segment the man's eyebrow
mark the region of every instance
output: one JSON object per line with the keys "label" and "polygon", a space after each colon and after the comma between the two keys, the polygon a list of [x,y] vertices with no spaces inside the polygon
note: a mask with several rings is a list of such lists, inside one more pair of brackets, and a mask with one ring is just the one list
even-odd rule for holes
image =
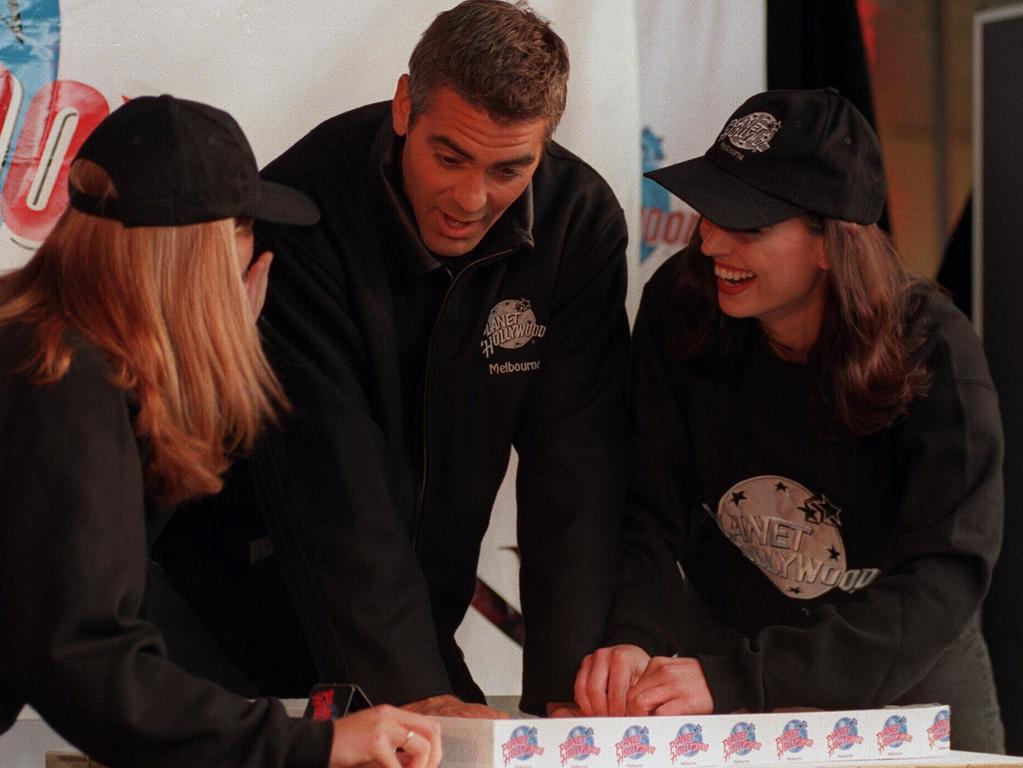
{"label": "man's eyebrow", "polygon": [[[429,135],[428,142],[432,144],[440,144],[446,147],[456,154],[471,162],[475,160],[474,156],[449,137],[442,135]],[[535,162],[536,158],[534,154],[528,152],[517,156],[503,160],[497,164],[503,167],[514,166],[528,166]]]}

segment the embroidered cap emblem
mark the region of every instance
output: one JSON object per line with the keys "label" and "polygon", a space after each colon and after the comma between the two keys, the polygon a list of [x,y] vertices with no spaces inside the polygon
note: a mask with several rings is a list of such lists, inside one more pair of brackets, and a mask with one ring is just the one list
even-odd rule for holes
{"label": "embroidered cap emblem", "polygon": [[765,112],[754,112],[742,117],[731,120],[726,126],[718,140],[728,139],[731,144],[738,148],[756,152],[763,152],[770,148],[770,142],[781,127],[781,122],[772,115]]}

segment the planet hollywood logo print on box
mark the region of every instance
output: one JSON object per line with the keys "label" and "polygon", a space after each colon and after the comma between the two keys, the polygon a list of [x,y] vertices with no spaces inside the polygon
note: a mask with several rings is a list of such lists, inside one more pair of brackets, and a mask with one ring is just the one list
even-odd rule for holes
{"label": "planet hollywood logo print on box", "polygon": [[521,725],[514,729],[508,741],[502,744],[502,754],[505,767],[513,760],[526,761],[530,759],[535,755],[542,755],[545,751],[538,744],[537,728]]}
{"label": "planet hollywood logo print on box", "polygon": [[787,597],[806,600],[818,597],[837,587],[847,592],[854,592],[872,583],[881,572],[877,568],[847,569],[845,548],[841,533],[841,510],[823,494],[815,494],[793,480],[774,475],[749,478],[734,485],[719,500],[715,519],[722,532]]}
{"label": "planet hollywood logo print on box", "polygon": [[[498,348],[512,350],[544,337],[548,328],[538,322],[530,300],[522,299],[500,301],[491,309],[484,327],[481,345],[483,357],[489,359]],[[491,364],[489,373],[511,373],[526,370],[538,370],[541,362],[533,360],[521,363],[507,364]]]}
{"label": "planet hollywood logo print on box", "polygon": [[808,735],[808,724],[806,720],[793,719],[786,723],[781,734],[776,739],[777,756],[780,760],[786,753],[797,753],[806,748],[812,747],[814,742]]}
{"label": "planet hollywood logo print on box", "polygon": [[753,723],[740,721],[733,726],[728,737],[723,740],[724,756],[727,761],[735,756],[744,757],[754,751],[758,751],[763,747],[761,742],[756,741],[756,729]]}
{"label": "planet hollywood logo print on box", "polygon": [[829,757],[833,756],[836,751],[847,751],[858,745],[863,743],[863,737],[858,734],[858,722],[856,718],[843,717],[837,720],[831,732],[827,737],[827,749]]}
{"label": "planet hollywood logo print on box", "polygon": [[701,724],[685,723],[679,729],[676,735],[669,743],[670,760],[674,764],[680,760],[684,762],[692,760],[700,753],[708,751],[709,745],[703,741],[703,732]]}
{"label": "planet hollywood logo print on box", "polygon": [[950,713],[948,709],[941,709],[935,716],[934,722],[927,730],[929,747],[933,747],[938,742],[949,743],[951,735],[951,724]]}
{"label": "planet hollywood logo print on box", "polygon": [[913,741],[913,736],[908,731],[907,717],[900,715],[891,715],[886,721],[881,731],[876,734],[879,753],[891,748],[898,749],[904,744]]}
{"label": "planet hollywood logo print on box", "polygon": [[646,726],[634,725],[627,728],[621,741],[615,743],[617,763],[621,765],[625,760],[636,761],[640,760],[644,757],[655,753],[656,748],[650,744],[649,730]]}
{"label": "planet hollywood logo print on box", "polygon": [[594,733],[592,728],[585,726],[575,726],[570,731],[565,741],[560,743],[560,762],[563,767],[569,760],[582,761],[593,755],[600,755],[601,749],[595,746]]}

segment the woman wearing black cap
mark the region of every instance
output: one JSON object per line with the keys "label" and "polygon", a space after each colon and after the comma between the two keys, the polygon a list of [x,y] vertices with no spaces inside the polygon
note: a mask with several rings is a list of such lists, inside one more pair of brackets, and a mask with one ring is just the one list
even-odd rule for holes
{"label": "woman wearing black cap", "polygon": [[279,701],[242,699],[166,661],[160,632],[138,616],[146,578],[146,552],[178,502],[218,491],[232,452],[248,449],[285,399],[260,347],[255,321],[265,288],[270,253],[252,262],[251,218],[299,225],[313,223],[319,214],[310,200],[293,190],[261,181],[248,143],[231,116],[205,105],[164,96],[135,98],[110,115],[87,139],[70,170],[70,207],[26,267],[0,278],[0,616],[0,734],[11,726],[22,705],[30,704],[65,738],[107,766],[352,766],[369,762],[435,768],[440,758],[438,729],[422,716],[390,708],[371,709],[331,723],[289,719]]}
{"label": "woman wearing black cap", "polygon": [[[935,288],[906,275],[888,239],[876,226],[886,193],[879,146],[871,127],[847,100],[830,90],[764,92],[743,103],[704,156],[648,174],[703,215],[693,244],[664,263],[646,287],[635,327],[631,398],[635,406],[627,548],[606,647],[584,659],[576,683],[577,704],[589,714],[686,714],[791,708],[870,708],[899,703],[950,703],[954,748],[1001,752],[1003,740],[986,646],[977,619],[999,549],[1002,519],[1002,435],[997,400],[980,344],[968,322]],[[682,632],[673,632],[670,616],[681,616]]]}

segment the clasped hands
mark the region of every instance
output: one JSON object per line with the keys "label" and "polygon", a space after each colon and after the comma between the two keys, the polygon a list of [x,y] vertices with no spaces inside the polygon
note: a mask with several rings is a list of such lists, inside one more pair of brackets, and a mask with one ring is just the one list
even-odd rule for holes
{"label": "clasped hands", "polygon": [[713,713],[713,700],[699,661],[694,658],[651,657],[638,646],[623,644],[599,649],[584,658],[574,682],[575,705],[555,705],[548,707],[551,716],[629,716],[707,714]]}

